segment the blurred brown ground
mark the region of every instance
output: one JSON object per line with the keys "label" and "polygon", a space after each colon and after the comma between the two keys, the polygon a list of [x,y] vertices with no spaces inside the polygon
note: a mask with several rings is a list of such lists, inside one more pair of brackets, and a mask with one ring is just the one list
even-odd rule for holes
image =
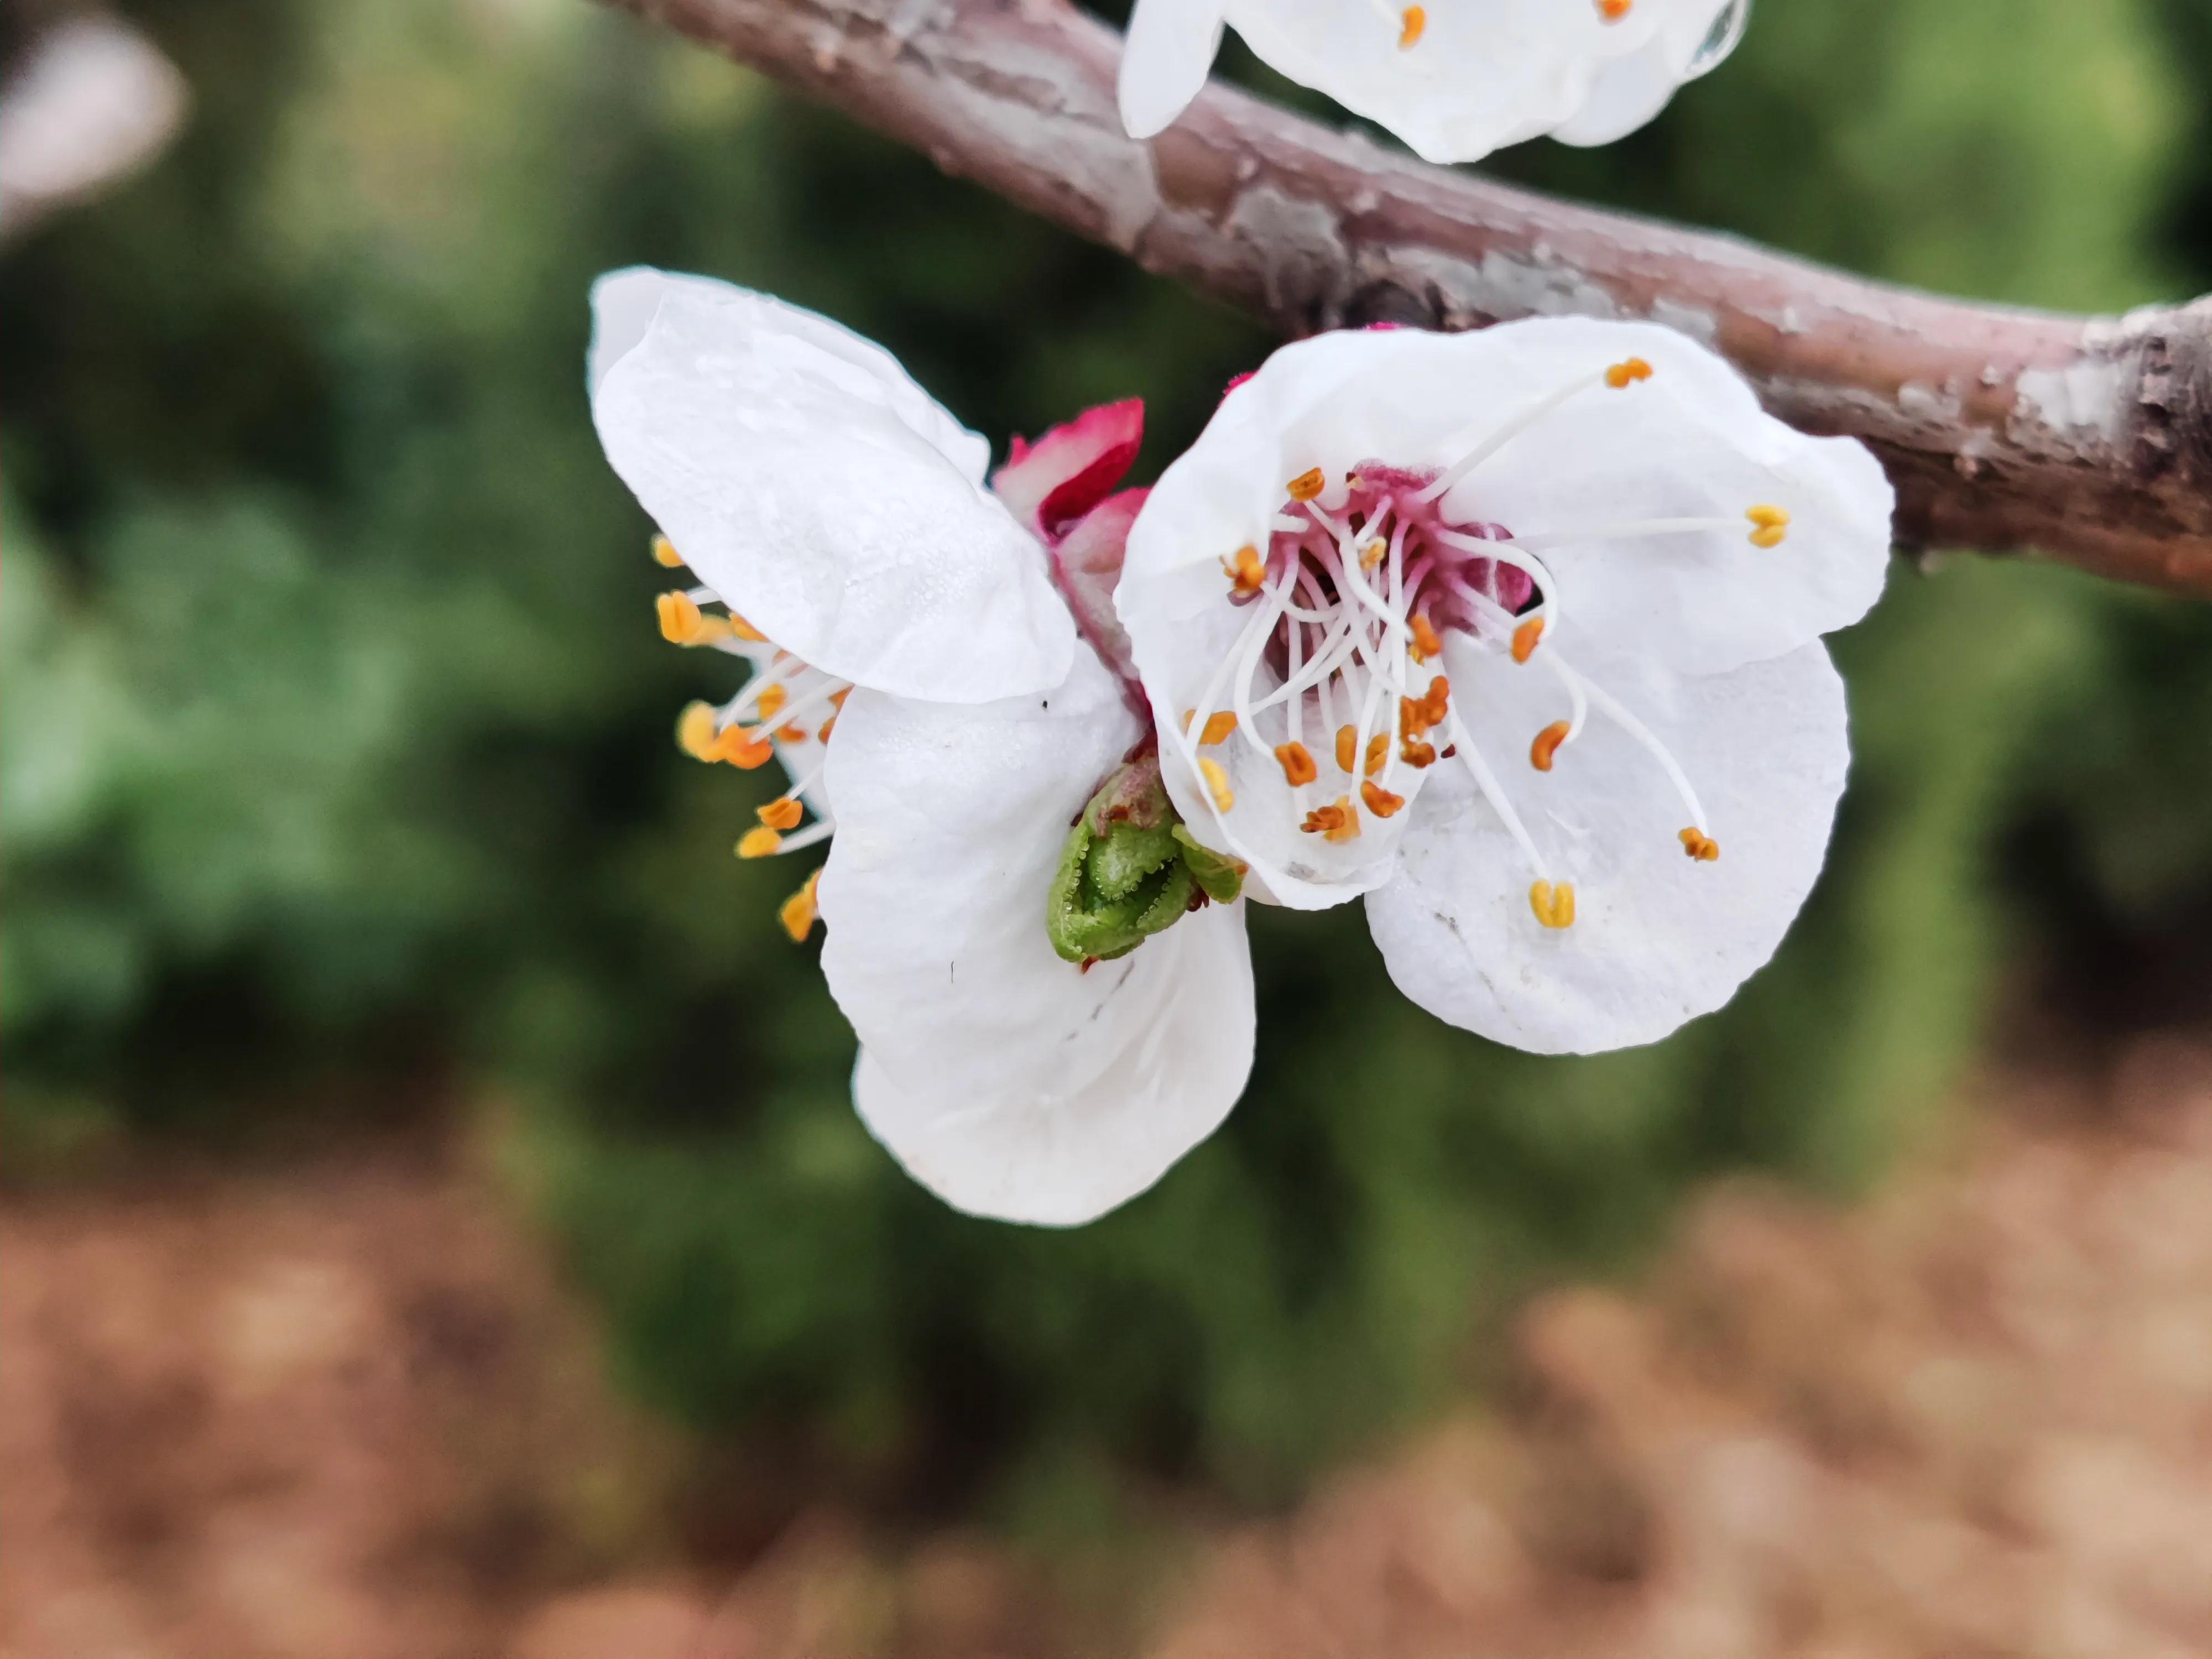
{"label": "blurred brown ground", "polygon": [[[1287,1520],[1205,1535],[1142,1620],[1154,1659],[1425,1659],[1425,1656],[1704,1659],[2212,1655],[2212,1051],[2167,1039],[2136,1045],[2105,1084],[2005,1082],[1959,1146],[1927,1157],[1850,1214],[1742,1182],[1706,1193],[1638,1293],[1566,1289],[1527,1310],[1504,1395],[1371,1467],[1343,1474]],[[743,1565],[705,1561],[672,1510],[690,1450],[621,1407],[599,1376],[590,1340],[475,1148],[391,1148],[305,1168],[11,1197],[0,1208],[0,1651],[15,1659],[908,1659],[1127,1651],[1130,1630],[1085,1629],[1034,1565],[966,1534],[894,1542],[826,1508],[805,1514]]]}

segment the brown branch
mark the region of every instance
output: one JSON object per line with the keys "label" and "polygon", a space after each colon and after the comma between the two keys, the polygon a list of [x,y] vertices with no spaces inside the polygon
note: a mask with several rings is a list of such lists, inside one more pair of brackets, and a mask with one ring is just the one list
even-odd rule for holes
{"label": "brown branch", "polygon": [[1711,343],[1753,380],[1771,410],[1807,431],[1859,436],[1881,457],[1899,491],[1899,538],[1906,546],[2042,550],[2104,575],[2212,596],[2212,299],[2116,318],[2084,318],[1966,304],[1861,280],[1717,235],[1570,204],[1396,155],[1217,85],[1157,141],[1138,144],[1121,133],[1112,94],[1118,38],[1061,0],[615,0],[825,100],[1034,212],[1255,312],[1289,335],[1385,319],[1454,330],[1550,312],[1655,319]]}

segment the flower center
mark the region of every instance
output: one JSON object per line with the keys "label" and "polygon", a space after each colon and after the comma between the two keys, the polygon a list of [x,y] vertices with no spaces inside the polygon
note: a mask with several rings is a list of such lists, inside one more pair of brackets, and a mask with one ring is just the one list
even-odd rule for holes
{"label": "flower center", "polygon": [[1602,388],[1622,392],[1652,376],[1650,364],[1635,357],[1574,380],[1485,435],[1449,467],[1413,468],[1368,459],[1334,476],[1318,466],[1287,482],[1264,550],[1250,544],[1222,559],[1231,604],[1252,613],[1174,735],[1225,821],[1237,804],[1221,747],[1240,742],[1282,770],[1299,830],[1334,846],[1358,841],[1364,826],[1399,814],[1420,774],[1442,759],[1461,763],[1519,848],[1531,873],[1530,910],[1546,928],[1565,929],[1575,921],[1574,886],[1557,879],[1474,738],[1482,714],[1454,704],[1448,654],[1474,649],[1547,671],[1559,684],[1565,713],[1527,739],[1531,768],[1551,774],[1595,712],[1626,732],[1663,777],[1688,824],[1673,832],[1693,861],[1714,862],[1720,850],[1689,777],[1664,744],[1629,708],[1568,662],[1554,643],[1564,616],[1559,586],[1543,556],[1559,547],[1668,534],[1746,531],[1753,546],[1771,550],[1785,539],[1790,515],[1771,504],[1752,505],[1741,517],[1650,520],[1518,536],[1501,525],[1451,519],[1443,508],[1447,493],[1522,432],[1576,397]]}
{"label": "flower center", "polygon": [[[720,707],[694,701],[680,714],[676,732],[680,748],[702,763],[726,763],[749,771],[780,757],[792,781],[785,793],[756,810],[759,823],[736,842],[736,854],[746,860],[802,850],[830,838],[835,821],[805,798],[821,779],[829,738],[853,684],[813,667],[779,647],[726,605],[723,616],[702,609],[721,600],[704,586],[659,594],[655,604],[664,638],[680,646],[712,647],[747,660],[751,672],[741,690]],[[794,941],[805,939],[815,921],[817,870],[779,908],[779,919]],[[653,537],[652,555],[664,568],[681,568],[684,560],[665,537]],[[815,823],[800,827],[811,810],[817,812]]]}

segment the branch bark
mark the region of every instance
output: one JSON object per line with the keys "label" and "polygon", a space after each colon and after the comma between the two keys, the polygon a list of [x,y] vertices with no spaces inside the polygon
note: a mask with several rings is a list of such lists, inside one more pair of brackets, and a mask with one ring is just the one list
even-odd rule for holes
{"label": "branch bark", "polygon": [[1856,278],[1721,236],[1575,205],[1402,157],[1217,84],[1172,129],[1148,144],[1124,136],[1114,105],[1119,38],[1062,0],[607,0],[684,33],[838,108],[1042,216],[1256,313],[1288,336],[1384,320],[1456,330],[1540,313],[1653,319],[1705,340],[1748,375],[1771,410],[1805,431],[1860,437],[1881,458],[1899,490],[1902,546],[2041,551],[2106,576],[2212,597],[2212,298],[2116,317],[2081,317],[1967,304]]}

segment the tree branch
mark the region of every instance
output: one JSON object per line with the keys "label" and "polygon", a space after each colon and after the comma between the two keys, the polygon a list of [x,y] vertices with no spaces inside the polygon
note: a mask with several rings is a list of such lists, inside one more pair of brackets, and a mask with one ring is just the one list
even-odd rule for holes
{"label": "tree branch", "polygon": [[1750,378],[1771,411],[1806,431],[1860,437],[1881,457],[1899,491],[1899,537],[1905,546],[2040,550],[2107,576],[2212,597],[2212,301],[2094,319],[1966,304],[1856,278],[1713,234],[1571,204],[1395,155],[1217,84],[1171,130],[1147,145],[1123,135],[1113,101],[1118,37],[1061,0],[608,0],[675,28],[830,104],[1042,216],[1256,313],[1290,336],[1386,319],[1456,330],[1539,313],[1650,318],[1711,343]]}

